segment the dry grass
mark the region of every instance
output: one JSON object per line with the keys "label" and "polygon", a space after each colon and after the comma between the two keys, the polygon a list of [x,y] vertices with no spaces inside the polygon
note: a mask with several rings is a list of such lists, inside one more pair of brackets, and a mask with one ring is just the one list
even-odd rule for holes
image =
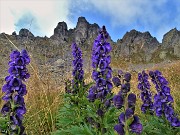
{"label": "dry grass", "polygon": [[43,79],[40,79],[38,76],[37,71],[34,71],[34,73],[32,73],[31,79],[28,81],[27,86],[28,93],[26,96],[26,105],[28,109],[26,115],[24,119],[24,126],[25,124],[27,134],[32,134],[32,135],[36,134],[41,135],[48,135],[50,132],[55,130],[56,115],[59,105],[63,102],[62,98],[63,90],[63,86],[61,90],[59,86],[58,86],[51,76],[52,75],[46,74],[44,75]]}
{"label": "dry grass", "polygon": [[[35,67],[36,67],[34,64],[34,66],[30,67],[31,66],[28,67],[30,71],[31,76],[26,83],[28,93],[25,97],[25,101],[27,110],[23,123],[26,128],[26,133],[29,135],[46,135],[50,134],[50,132],[55,130],[56,116],[58,109],[58,108],[63,102],[63,90],[64,90],[63,86],[58,85],[56,81],[52,76],[52,74],[48,73],[47,74],[47,69],[40,69],[44,71],[42,76],[40,77],[38,69],[34,68]],[[4,101],[0,100],[0,107],[2,107],[3,102]],[[2,97],[4,93],[0,93],[0,97]],[[0,87],[2,87],[2,84],[0,84]],[[32,71],[32,67],[33,67],[33,70]]]}

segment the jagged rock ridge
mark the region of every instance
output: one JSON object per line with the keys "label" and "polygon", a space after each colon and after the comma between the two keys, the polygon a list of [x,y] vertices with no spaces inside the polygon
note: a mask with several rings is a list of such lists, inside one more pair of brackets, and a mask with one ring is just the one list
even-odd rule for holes
{"label": "jagged rock ridge", "polygon": [[[59,22],[54,30],[54,34],[50,38],[46,37],[35,37],[29,30],[25,29],[21,29],[17,35],[14,31],[12,35],[8,35],[11,40],[20,48],[26,48],[29,52],[33,54],[34,58],[37,59],[38,63],[43,64],[45,59],[49,64],[58,63],[55,61],[59,61],[70,62],[66,65],[71,65],[71,45],[74,41],[82,47],[83,51],[85,56],[90,56],[93,42],[97,35],[100,27],[95,23],[91,24],[87,21],[85,17],[79,17],[77,23],[76,27],[73,29],[68,29],[66,22]],[[117,58],[121,57],[128,61],[149,62],[153,60],[158,58],[163,60],[168,58],[169,54],[175,57],[180,58],[180,32],[175,28],[166,33],[163,38],[163,42],[159,43],[156,38],[152,36],[149,32],[140,32],[136,30],[132,30],[126,33],[123,37],[116,42],[112,42],[111,37],[109,40],[113,47],[112,54],[112,58]],[[9,54],[8,50],[12,50],[13,49],[10,44],[8,40],[5,38],[3,34],[0,34],[0,47],[4,48],[0,56],[1,57],[7,54]],[[12,49],[8,49],[9,46]]]}

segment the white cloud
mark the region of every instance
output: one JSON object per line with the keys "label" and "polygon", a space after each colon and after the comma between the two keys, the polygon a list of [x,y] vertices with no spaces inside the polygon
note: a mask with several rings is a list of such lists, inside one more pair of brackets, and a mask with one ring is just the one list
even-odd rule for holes
{"label": "white cloud", "polygon": [[[33,31],[33,27],[32,26],[35,25],[39,27],[39,32],[37,33],[42,33],[45,35],[50,36],[53,34],[53,30],[56,26],[58,22],[63,21],[67,22],[68,26],[70,27],[75,26],[68,19],[69,10],[68,6],[70,1],[68,0],[19,0],[0,0],[0,33],[4,32],[10,34],[16,29],[16,25],[20,19],[23,19],[23,15],[30,18],[28,20],[32,20],[32,24],[31,23],[31,21],[27,22],[27,29],[32,28],[32,32]],[[32,14],[29,17],[28,14]],[[30,27],[31,24],[32,25],[31,28]]]}
{"label": "white cloud", "polygon": [[[109,17],[109,19],[111,22],[111,27],[115,28],[119,26],[123,27],[124,26],[130,27],[129,26],[136,28],[138,27],[142,27],[147,31],[153,31],[154,34],[158,36],[158,40],[161,40],[161,37],[166,33],[161,33],[168,30],[166,25],[166,29],[161,28],[161,24],[164,23],[164,19],[168,18],[168,17],[166,9],[163,9],[165,4],[166,4],[167,0],[158,0],[154,1],[150,0],[91,0],[89,1],[91,8],[95,7],[98,11],[99,12]],[[141,26],[137,26],[140,24],[135,24],[139,21]],[[162,36],[159,35],[162,34]]]}
{"label": "white cloud", "polygon": [[155,9],[156,7],[161,8],[162,6],[167,0],[158,0],[154,1],[150,0],[97,0],[90,0],[89,2],[93,4],[99,11],[109,16],[111,20],[111,22],[113,26],[120,25],[128,25],[130,24],[138,18],[139,19],[143,19],[140,21],[143,21],[145,23],[155,23],[161,19],[160,13],[157,13]]}

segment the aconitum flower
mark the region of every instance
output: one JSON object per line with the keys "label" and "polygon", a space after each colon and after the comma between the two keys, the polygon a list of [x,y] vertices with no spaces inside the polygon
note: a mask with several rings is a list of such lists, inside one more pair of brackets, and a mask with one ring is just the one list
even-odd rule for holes
{"label": "aconitum flower", "polygon": [[23,96],[27,94],[26,85],[22,82],[25,81],[30,77],[30,75],[27,70],[26,65],[30,63],[30,59],[28,55],[26,50],[22,50],[21,54],[19,51],[14,51],[10,54],[9,69],[8,71],[10,75],[5,78],[6,83],[2,88],[2,92],[6,93],[5,94],[2,98],[5,102],[1,110],[1,114],[2,113],[4,117],[8,117],[10,123],[8,129],[6,130],[12,134],[16,134],[18,133],[23,134],[24,130],[24,128],[22,124],[23,116],[26,112],[25,101],[24,103],[24,98]]}
{"label": "aconitum flower", "polygon": [[107,42],[108,36],[108,34],[104,25],[103,27],[100,31],[99,34],[94,42],[93,48],[92,51],[92,66],[93,68],[92,77],[96,83],[95,85],[96,89],[95,91],[91,91],[90,89],[89,93],[88,98],[90,101],[94,101],[94,96],[96,96],[95,99],[99,99],[104,100],[106,97],[108,93],[110,93],[112,88],[111,77],[112,70],[110,66],[111,58],[109,54],[112,48],[111,47],[110,43]]}
{"label": "aconitum flower", "polygon": [[125,73],[124,73],[120,70],[119,69],[118,74],[119,78],[122,79],[121,83],[122,81],[121,88],[118,94],[122,95],[124,98],[128,95],[127,94],[130,90],[130,86],[131,74],[127,72]]}
{"label": "aconitum flower", "polygon": [[127,72],[124,76],[124,79],[127,83],[128,82],[131,80],[131,74]]}
{"label": "aconitum flower", "polygon": [[114,130],[120,135],[125,135],[124,126],[124,125],[120,123],[114,126]]}
{"label": "aconitum flower", "polygon": [[[136,115],[134,115],[134,113],[132,109],[128,108],[125,113],[123,111],[120,115],[118,119],[119,123],[118,124],[114,126],[114,130],[120,135],[125,135],[125,133],[130,131],[131,132],[137,134],[141,134],[143,129],[143,127],[140,121],[138,116]],[[129,125],[128,119],[132,117],[133,119],[133,120]],[[129,131],[125,131],[128,130],[124,128],[127,127],[128,127]]]}
{"label": "aconitum flower", "polygon": [[114,77],[113,76],[112,81],[116,87],[120,86],[121,84],[119,77]]}
{"label": "aconitum flower", "polygon": [[142,124],[141,124],[138,116],[134,115],[133,118],[134,118],[133,122],[129,125],[130,129],[130,130],[132,133],[141,134],[143,129],[143,128]]}
{"label": "aconitum flower", "polygon": [[104,114],[108,111],[111,104],[111,100],[112,100],[110,96],[112,94],[111,91],[113,86],[112,85],[111,80],[112,74],[112,70],[110,66],[111,61],[110,52],[112,49],[110,43],[107,42],[108,38],[108,34],[106,30],[105,26],[103,26],[94,42],[92,50],[92,65],[93,71],[91,76],[95,83],[89,90],[88,95],[87,97],[90,102],[98,101],[100,101],[95,103],[97,104],[93,104],[94,107],[92,108],[96,107],[96,115],[102,118],[94,119],[93,127],[97,128],[100,132],[104,134],[107,130],[105,126],[102,122],[104,118]]}
{"label": "aconitum flower", "polygon": [[120,109],[124,104],[124,100],[122,96],[123,95],[118,95],[120,94],[116,95],[113,97],[113,101],[114,105],[117,109]]}
{"label": "aconitum flower", "polygon": [[72,83],[74,90],[73,92],[77,93],[75,92],[77,92],[76,89],[77,89],[79,84],[81,83],[84,84],[83,80],[84,78],[83,63],[82,57],[82,53],[80,49],[75,42],[74,44],[73,42],[72,47],[72,54],[74,59],[72,63],[73,67],[72,76],[73,74],[73,85]]}
{"label": "aconitum flower", "polygon": [[136,95],[132,93],[131,92],[128,96],[128,108],[130,108],[134,111],[135,111],[135,107],[136,99]]}
{"label": "aconitum flower", "polygon": [[148,74],[145,73],[145,71],[142,71],[142,73],[138,73],[138,79],[139,83],[138,85],[138,89],[141,90],[141,98],[143,102],[142,106],[141,107],[142,112],[145,113],[148,111],[151,113],[153,112],[153,105],[152,98],[152,94],[150,90],[150,84],[148,80]]}
{"label": "aconitum flower", "polygon": [[154,96],[154,107],[156,114],[158,117],[163,116],[165,116],[168,121],[170,122],[173,127],[180,127],[180,121],[176,115],[172,106],[173,100],[174,102],[173,98],[170,93],[170,88],[168,86],[168,81],[163,77],[161,72],[157,70],[155,71],[150,71],[149,74],[151,77],[152,82],[155,84],[156,89],[158,93]]}
{"label": "aconitum flower", "polygon": [[[115,85],[117,86],[121,85],[120,92],[119,90],[118,94],[113,97],[113,101],[114,105],[117,109],[121,109],[119,108],[123,107],[125,98],[126,98],[127,94],[130,90],[130,86],[131,74],[127,72],[127,73],[124,74],[120,69],[118,72],[118,77],[114,77],[112,80]],[[121,83],[122,81],[122,85]]]}
{"label": "aconitum flower", "polygon": [[111,101],[112,100],[108,99],[105,101],[105,105],[107,108],[111,106]]}

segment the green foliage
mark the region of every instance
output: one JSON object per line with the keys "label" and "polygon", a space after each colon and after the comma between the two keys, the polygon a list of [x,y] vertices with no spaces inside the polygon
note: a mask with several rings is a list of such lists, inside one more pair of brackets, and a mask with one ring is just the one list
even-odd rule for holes
{"label": "green foliage", "polygon": [[58,130],[52,134],[61,134],[68,135],[75,134],[75,133],[80,135],[86,133],[87,133],[90,131],[86,124],[85,126],[85,122],[87,115],[87,105],[88,101],[86,97],[87,97],[87,90],[90,88],[91,84],[85,86],[83,83],[78,83],[80,84],[78,88],[74,88],[79,91],[78,92],[77,94],[67,93],[65,94],[64,99],[64,104],[60,109],[57,116],[57,122],[56,127]]}
{"label": "green foliage", "polygon": [[8,121],[9,121],[7,117],[4,117],[0,116],[0,133],[3,134],[4,133],[5,135],[8,128]]}
{"label": "green foliage", "polygon": [[143,126],[143,131],[142,135],[180,135],[180,128],[176,128],[171,126],[167,120],[165,118],[159,117],[152,115],[148,114],[144,114],[141,118],[141,119]]}
{"label": "green foliage", "polygon": [[[64,96],[64,105],[60,107],[57,117],[56,128],[58,130],[52,133],[54,135],[61,135],[59,134],[68,135],[100,135],[103,131],[98,130],[101,129],[105,129],[106,131],[105,135],[114,134],[114,126],[118,121],[119,110],[113,107],[105,108],[104,107],[105,112],[103,118],[98,116],[96,113],[100,105],[101,107],[103,102],[99,100],[95,100],[95,102],[89,102],[87,98],[89,88],[92,86],[92,83],[85,85],[83,83],[79,83],[78,87],[72,88],[71,87],[71,91],[75,89],[78,92],[74,94],[72,93],[66,93]],[[91,117],[93,121],[93,124],[88,122],[87,118]],[[107,99],[113,98],[113,94],[108,94]],[[97,124],[100,120],[100,124],[101,128],[96,128]]]}

